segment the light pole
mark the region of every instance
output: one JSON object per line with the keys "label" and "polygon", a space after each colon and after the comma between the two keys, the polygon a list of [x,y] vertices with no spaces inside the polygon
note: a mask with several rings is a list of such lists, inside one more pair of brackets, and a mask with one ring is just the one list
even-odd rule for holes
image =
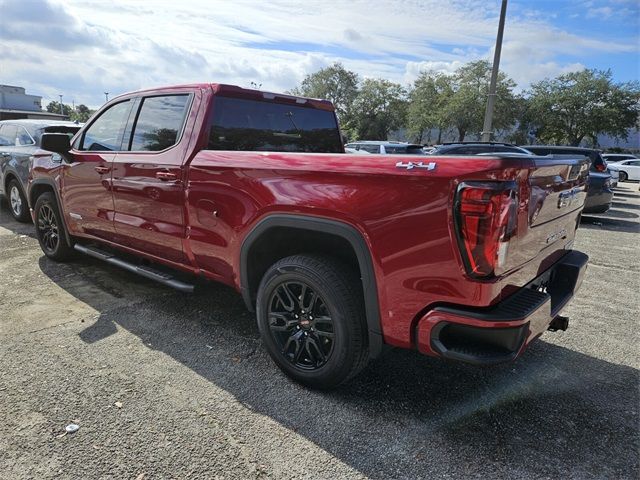
{"label": "light pole", "polygon": [[497,81],[499,70],[499,66],[502,44],[505,19],[507,4],[507,0],[502,0],[498,31],[493,61],[491,78],[482,134],[482,142],[488,142],[491,140],[492,130],[492,120],[496,94]]}
{"label": "light pole", "polygon": [[60,102],[59,101],[60,109],[60,114],[63,115],[64,115],[63,106],[62,100],[63,96],[62,94],[59,94],[59,98]]}
{"label": "light pole", "polygon": [[104,92],[105,96],[105,103],[108,102],[108,96],[109,92]]}

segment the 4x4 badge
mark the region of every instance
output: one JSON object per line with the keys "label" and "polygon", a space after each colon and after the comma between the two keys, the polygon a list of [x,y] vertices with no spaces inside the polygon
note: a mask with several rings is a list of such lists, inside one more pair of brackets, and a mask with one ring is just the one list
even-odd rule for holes
{"label": "4x4 badge", "polygon": [[413,163],[415,162],[409,162],[405,163],[401,162],[397,162],[396,165],[397,168],[404,168],[408,170],[410,170],[414,168],[420,168],[429,170],[433,170],[437,167],[435,162],[430,162],[427,164],[422,163],[424,162]]}

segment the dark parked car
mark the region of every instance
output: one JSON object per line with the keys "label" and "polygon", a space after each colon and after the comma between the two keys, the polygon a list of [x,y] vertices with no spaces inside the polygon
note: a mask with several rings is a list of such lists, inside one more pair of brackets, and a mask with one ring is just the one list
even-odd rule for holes
{"label": "dark parked car", "polygon": [[601,152],[595,149],[565,146],[527,145],[526,149],[537,155],[545,156],[550,155],[554,157],[563,156],[571,156],[580,155],[591,159],[591,163],[589,175],[589,187],[584,209],[584,213],[605,213],[611,206],[614,193],[612,190],[612,175],[607,166],[606,160],[602,156]]}
{"label": "dark parked car", "polygon": [[80,129],[81,125],[72,122],[35,120],[9,120],[0,122],[0,193],[7,197],[10,207],[10,212],[15,219],[22,222],[26,222],[30,220],[29,210],[26,198],[27,184],[29,169],[29,160],[33,153],[40,148],[41,137],[43,133],[66,133],[71,137]]}
{"label": "dark parked car", "polygon": [[531,155],[532,153],[523,148],[508,143],[490,142],[453,142],[439,145],[428,154],[433,155],[486,155],[494,153],[510,153],[527,155]]}

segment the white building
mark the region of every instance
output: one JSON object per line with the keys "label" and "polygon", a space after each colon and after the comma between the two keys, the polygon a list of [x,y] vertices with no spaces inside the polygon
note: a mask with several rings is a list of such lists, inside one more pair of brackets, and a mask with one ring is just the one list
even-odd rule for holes
{"label": "white building", "polygon": [[42,96],[26,94],[25,88],[16,86],[6,85],[0,85],[0,120],[19,119],[41,119],[68,120],[68,116],[49,112],[42,110]]}

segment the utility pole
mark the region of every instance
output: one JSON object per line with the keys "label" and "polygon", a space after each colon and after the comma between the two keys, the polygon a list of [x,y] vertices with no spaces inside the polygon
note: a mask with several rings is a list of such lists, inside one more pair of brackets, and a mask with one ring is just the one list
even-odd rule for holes
{"label": "utility pole", "polygon": [[482,134],[482,141],[487,142],[491,141],[493,112],[495,101],[500,58],[503,38],[504,27],[507,5],[507,0],[502,0],[498,31],[493,61],[491,78]]}
{"label": "utility pole", "polygon": [[62,100],[63,96],[64,95],[60,94],[59,95],[60,103],[59,101],[60,107],[60,114],[63,115],[64,115],[63,105]]}
{"label": "utility pole", "polygon": [[105,96],[105,103],[108,102],[108,96],[109,92],[104,92]]}

